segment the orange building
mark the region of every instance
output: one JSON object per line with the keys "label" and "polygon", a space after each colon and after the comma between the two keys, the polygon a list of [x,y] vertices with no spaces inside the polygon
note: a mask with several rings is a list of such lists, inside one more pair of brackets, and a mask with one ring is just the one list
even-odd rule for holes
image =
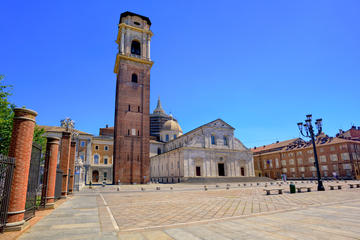
{"label": "orange building", "polygon": [[[254,148],[252,150],[254,157],[254,165],[257,176],[264,176],[279,180],[283,174],[289,179],[309,179],[317,177],[312,144],[311,142],[306,142],[300,138],[288,140]],[[322,177],[327,178],[333,177],[350,179],[353,178],[360,179],[360,142],[357,137],[360,132],[360,128],[352,128],[349,131],[341,132],[335,137],[330,137],[323,134],[316,139],[316,145],[319,164]]]}

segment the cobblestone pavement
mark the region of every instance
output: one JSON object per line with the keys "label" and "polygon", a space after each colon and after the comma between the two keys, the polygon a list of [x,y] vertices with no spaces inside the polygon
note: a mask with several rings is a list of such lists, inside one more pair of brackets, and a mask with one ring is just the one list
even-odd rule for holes
{"label": "cobblestone pavement", "polygon": [[[212,185],[205,191],[203,185],[191,185],[187,184],[169,185],[121,186],[119,192],[116,186],[98,187],[87,189],[75,195],[52,213],[43,219],[20,239],[77,239],[122,239],[238,239],[242,237],[246,239],[302,239],[336,239],[360,239],[360,188],[350,189],[347,183],[325,183],[327,191],[323,192],[317,192],[315,183],[302,183],[298,182],[296,186],[313,186],[313,192],[289,194],[289,185],[279,187],[285,189],[284,194],[265,195],[264,186],[251,185],[244,186],[242,182],[240,186],[233,183],[226,190],[226,184]],[[329,191],[328,185],[341,184],[344,189]],[[269,184],[267,188],[278,188],[278,186]],[[154,190],[159,186],[162,190]],[[46,229],[47,234],[41,233]]]}

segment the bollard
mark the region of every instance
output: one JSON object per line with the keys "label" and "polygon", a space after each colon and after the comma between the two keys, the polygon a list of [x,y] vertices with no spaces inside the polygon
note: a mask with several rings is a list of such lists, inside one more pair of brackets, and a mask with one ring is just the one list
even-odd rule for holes
{"label": "bollard", "polygon": [[117,187],[117,191],[120,191],[120,187]]}
{"label": "bollard", "polygon": [[218,186],[220,185],[216,185],[216,188],[220,187]]}
{"label": "bollard", "polygon": [[170,187],[170,190],[173,190],[173,187]]}
{"label": "bollard", "polygon": [[141,191],[145,191],[146,190],[142,187],[141,186]]}
{"label": "bollard", "polygon": [[294,183],[291,183],[290,186],[290,193],[292,194],[296,193],[296,188]]}

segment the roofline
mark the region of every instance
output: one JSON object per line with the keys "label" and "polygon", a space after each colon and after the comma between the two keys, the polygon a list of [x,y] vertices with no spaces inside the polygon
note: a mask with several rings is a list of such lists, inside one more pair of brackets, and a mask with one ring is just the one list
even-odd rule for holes
{"label": "roofline", "polygon": [[121,23],[121,19],[122,17],[131,16],[136,16],[141,18],[147,22],[149,26],[151,26],[151,22],[149,18],[145,16],[141,15],[128,11],[121,13],[120,17],[119,24]]}
{"label": "roofline", "polygon": [[204,124],[184,134],[180,136],[175,139],[171,140],[167,142],[164,143],[169,143],[185,136],[189,134],[198,130],[199,130],[204,127],[208,124],[210,124],[214,122],[219,120],[227,124],[231,129],[235,130],[235,128],[234,128],[230,125],[228,124],[223,120],[219,118],[217,119],[212,121]]}

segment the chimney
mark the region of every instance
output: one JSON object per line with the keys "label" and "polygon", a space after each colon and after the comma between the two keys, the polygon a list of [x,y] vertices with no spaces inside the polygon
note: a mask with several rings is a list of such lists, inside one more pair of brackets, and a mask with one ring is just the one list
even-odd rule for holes
{"label": "chimney", "polygon": [[106,128],[108,128],[108,124],[106,124]]}

